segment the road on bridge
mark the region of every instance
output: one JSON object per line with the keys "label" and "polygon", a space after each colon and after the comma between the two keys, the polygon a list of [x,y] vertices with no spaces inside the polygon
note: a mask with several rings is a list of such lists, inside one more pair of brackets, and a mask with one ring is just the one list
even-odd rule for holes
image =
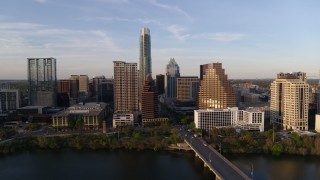
{"label": "road on bridge", "polygon": [[251,179],[238,168],[234,165],[228,160],[210,146],[206,144],[206,142],[200,137],[194,137],[194,133],[188,131],[182,128],[180,128],[180,132],[183,137],[192,147],[200,155],[209,163],[216,173],[220,175],[222,179],[231,180],[240,180],[242,179],[247,180]]}

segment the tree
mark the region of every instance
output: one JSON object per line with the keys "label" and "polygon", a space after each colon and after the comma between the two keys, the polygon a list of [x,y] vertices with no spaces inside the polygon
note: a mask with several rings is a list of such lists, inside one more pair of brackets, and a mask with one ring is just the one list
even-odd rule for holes
{"label": "tree", "polygon": [[190,129],[194,130],[196,127],[194,122],[190,122],[189,127]]}
{"label": "tree", "polygon": [[317,155],[320,155],[320,136],[319,133],[314,142],[315,152]]}
{"label": "tree", "polygon": [[76,129],[81,130],[82,130],[84,122],[83,123],[83,119],[78,119],[77,121],[76,119],[75,125]]}
{"label": "tree", "polygon": [[271,151],[273,155],[279,155],[283,152],[283,148],[282,144],[278,143],[275,143],[272,147]]}

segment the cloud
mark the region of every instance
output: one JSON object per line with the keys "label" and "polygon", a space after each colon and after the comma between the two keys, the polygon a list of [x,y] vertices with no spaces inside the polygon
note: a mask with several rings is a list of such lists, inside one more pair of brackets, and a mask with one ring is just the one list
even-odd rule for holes
{"label": "cloud", "polygon": [[183,33],[187,30],[186,29],[178,25],[172,25],[168,27],[167,30],[173,34],[175,38],[181,41],[183,41],[189,38],[190,38],[190,34],[185,34]]}
{"label": "cloud", "polygon": [[48,1],[46,0],[34,0],[35,2],[40,3],[46,3]]}
{"label": "cloud", "polygon": [[22,23],[2,23],[0,26],[0,49],[5,49],[4,51],[0,51],[0,56],[14,56],[17,54],[24,54],[26,55],[34,53],[40,54],[44,53],[67,54],[89,54],[94,52],[105,53],[113,53],[122,51],[114,42],[112,38],[105,31],[93,30],[78,30],[66,29],[52,28],[40,24]]}
{"label": "cloud", "polygon": [[146,24],[154,24],[159,26],[163,26],[163,24],[159,21],[154,19],[142,18],[131,19],[127,18],[115,17],[86,17],[82,19],[85,19],[83,20],[90,21],[94,21],[96,20],[108,22],[118,21],[127,22],[137,23]]}
{"label": "cloud", "polygon": [[192,34],[186,33],[187,29],[181,26],[177,25],[172,25],[167,28],[167,29],[169,32],[173,34],[176,39],[180,41],[184,41],[190,39],[204,39],[217,41],[224,42],[229,42],[239,40],[246,36],[245,34],[239,33],[230,33],[226,32],[208,33]]}
{"label": "cloud", "polygon": [[213,40],[218,41],[227,42],[239,40],[246,36],[245,34],[237,33],[217,32],[219,33],[208,33],[200,34],[192,36],[192,38],[199,39],[197,38]]}
{"label": "cloud", "polygon": [[149,0],[151,1],[147,1],[151,4],[155,6],[169,11],[178,13],[184,16],[189,20],[192,20],[193,19],[188,13],[184,11],[180,8],[177,6],[173,6],[166,4],[159,3],[157,0]]}

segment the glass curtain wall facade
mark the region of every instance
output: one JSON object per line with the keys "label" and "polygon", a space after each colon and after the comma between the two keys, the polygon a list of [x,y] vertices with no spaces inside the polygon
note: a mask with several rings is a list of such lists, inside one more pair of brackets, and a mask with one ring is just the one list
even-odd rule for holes
{"label": "glass curtain wall facade", "polygon": [[147,75],[152,74],[151,54],[151,41],[150,30],[147,28],[142,28],[140,32],[140,53],[139,72],[139,104],[141,104],[141,95],[146,77]]}
{"label": "glass curtain wall facade", "polygon": [[46,106],[55,107],[57,103],[57,93],[56,82],[57,78],[56,71],[56,59],[54,58],[28,58],[28,72],[29,94],[29,105],[38,106]]}

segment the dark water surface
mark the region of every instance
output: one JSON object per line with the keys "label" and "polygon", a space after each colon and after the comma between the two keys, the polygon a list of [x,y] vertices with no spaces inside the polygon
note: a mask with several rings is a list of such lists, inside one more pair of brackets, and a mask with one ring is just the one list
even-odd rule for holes
{"label": "dark water surface", "polygon": [[193,153],[173,152],[161,152],[143,151],[139,152],[133,151],[109,151],[103,152],[83,151],[82,152],[64,150],[59,152],[49,151],[42,151],[18,153],[4,156],[0,156],[0,180],[9,180],[13,179],[30,180],[65,179],[90,179],[94,180],[99,179],[106,179],[111,180],[115,179],[126,180],[130,179],[153,180],[162,180],[179,179],[184,180],[213,179],[214,175],[206,168],[204,168],[201,160],[195,158]]}
{"label": "dark water surface", "polygon": [[226,157],[244,172],[251,177],[251,170],[253,166],[253,179],[260,180],[316,180],[320,180],[320,157],[316,156],[294,156],[284,155],[278,156],[256,155],[235,155],[231,156]]}
{"label": "dark water surface", "polygon": [[[86,179],[94,180],[98,179],[119,180],[135,179],[146,180],[181,180],[214,179],[214,175],[206,168],[204,168],[203,163],[190,152],[177,152],[129,151],[80,151],[62,150],[60,151],[41,151],[17,153],[4,156],[0,156],[0,180],[12,180],[19,179],[24,180],[77,179],[81,180]],[[287,156],[282,156],[278,157],[261,155],[236,155],[226,157],[247,174],[250,175],[253,164],[253,175],[254,179],[261,180],[268,179],[277,180],[320,179],[320,157]]]}

